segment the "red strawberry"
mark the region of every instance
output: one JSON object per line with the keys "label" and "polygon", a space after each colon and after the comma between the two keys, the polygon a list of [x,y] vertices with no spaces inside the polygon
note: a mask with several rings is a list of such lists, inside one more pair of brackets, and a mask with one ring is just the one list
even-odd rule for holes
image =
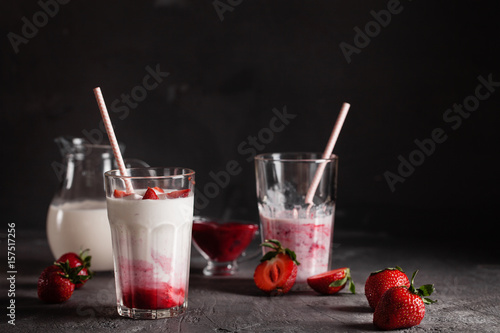
{"label": "red strawberry", "polygon": [[149,199],[152,200],[158,200],[159,198],[155,191],[151,188],[149,186],[142,199],[143,200]]}
{"label": "red strawberry", "polygon": [[355,286],[353,282],[351,277],[349,268],[341,268],[333,270],[313,276],[309,277],[307,280],[308,285],[314,290],[319,293],[327,295],[331,295],[336,293],[343,289],[349,280],[349,289],[354,295],[355,291]]}
{"label": "red strawberry", "polygon": [[157,186],[156,186],[152,188],[154,189],[154,190],[159,193],[164,193],[164,190]]}
{"label": "red strawberry", "polygon": [[75,286],[74,282],[78,280],[77,275],[78,268],[70,268],[68,262],[64,263],[57,263],[46,268],[41,274],[38,280],[38,284],[37,288],[38,292],[38,297],[43,301],[49,303],[58,303],[63,302],[69,299],[73,293]]}
{"label": "red strawberry", "polygon": [[181,197],[183,198],[188,196],[190,191],[192,191],[189,189],[182,189],[184,190],[179,190],[170,192],[166,194],[168,199],[173,199]]}
{"label": "red strawberry", "polygon": [[375,309],[377,304],[382,296],[386,291],[392,287],[399,286],[405,286],[410,287],[410,282],[406,275],[400,267],[396,266],[395,268],[386,268],[380,271],[372,272],[368,278],[365,284],[365,294],[371,308]]}
{"label": "red strawberry", "polygon": [[78,274],[79,278],[76,282],[75,287],[77,289],[81,288],[87,281],[93,277],[94,273],[90,270],[91,262],[91,257],[86,253],[90,250],[86,249],[86,250],[81,251],[79,255],[73,252],[69,252],[62,255],[57,261],[59,263],[63,263],[67,262],[70,268],[80,267]]}
{"label": "red strawberry", "polygon": [[436,301],[424,297],[432,294],[435,289],[433,285],[424,285],[417,289],[414,289],[413,282],[418,270],[413,274],[409,287],[403,286],[392,287],[384,293],[377,306],[374,313],[373,320],[374,325],[380,329],[387,330],[406,328],[419,325],[425,314],[425,304],[435,303]]}
{"label": "red strawberry", "polygon": [[115,189],[113,194],[115,198],[121,198],[132,195],[132,193],[128,193],[125,191],[120,190],[116,189]]}
{"label": "red strawberry", "polygon": [[272,251],[267,252],[262,258],[254,273],[254,281],[257,287],[266,293],[272,296],[276,296],[285,294],[291,289],[295,282],[297,274],[297,265],[301,264],[296,260],[296,256],[294,252],[287,248],[285,249],[281,246],[280,242],[276,240],[266,240],[261,246],[272,248]]}

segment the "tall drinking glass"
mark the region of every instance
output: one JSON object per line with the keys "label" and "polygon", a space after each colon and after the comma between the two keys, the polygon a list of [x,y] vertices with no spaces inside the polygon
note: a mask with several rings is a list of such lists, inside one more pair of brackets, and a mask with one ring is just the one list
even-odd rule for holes
{"label": "tall drinking glass", "polygon": [[[325,272],[331,269],[331,262],[336,194],[336,184],[338,160],[337,156],[333,155],[325,159],[321,157],[322,153],[271,153],[255,156],[257,197],[261,224],[262,240],[269,239],[278,239],[283,246],[291,249],[296,253],[299,263],[297,277],[294,289],[299,290],[307,289],[307,278],[313,275]],[[321,164],[326,165],[314,197],[312,206],[305,203],[305,197],[315,175],[316,171]]]}
{"label": "tall drinking glass", "polygon": [[[111,229],[118,314],[137,319],[153,319],[177,316],[187,309],[188,286],[190,262],[191,236],[193,220],[194,192],[195,174],[193,170],[182,168],[139,168],[126,170],[126,175],[122,176],[118,170],[112,170],[105,173],[105,181],[108,217]],[[132,185],[133,193],[127,192],[127,182]]]}

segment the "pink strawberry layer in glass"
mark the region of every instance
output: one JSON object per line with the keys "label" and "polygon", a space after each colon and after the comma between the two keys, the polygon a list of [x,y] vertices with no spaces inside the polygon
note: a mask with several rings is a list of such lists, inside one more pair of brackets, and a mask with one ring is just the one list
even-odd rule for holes
{"label": "pink strawberry layer in glass", "polygon": [[156,265],[146,261],[140,260],[128,260],[121,256],[118,260],[120,266],[119,270],[121,273],[120,285],[123,304],[129,308],[148,309],[163,309],[181,306],[184,302],[185,291],[181,281],[172,282],[179,287],[174,287],[169,283],[164,282],[158,279],[158,275],[168,274],[168,272],[171,268],[170,260],[158,260]]}
{"label": "pink strawberry layer in glass", "polygon": [[300,263],[297,274],[296,283],[301,284],[306,284],[308,277],[328,271],[330,267],[330,262],[331,248],[333,233],[333,216],[328,216],[312,218],[269,218],[262,215],[260,216],[263,228],[263,239],[276,239],[280,241],[283,247],[289,248],[296,253],[297,259]]}
{"label": "pink strawberry layer in glass", "polygon": [[226,262],[236,260],[251,242],[258,228],[258,224],[249,224],[234,222],[220,223],[213,221],[194,221],[192,230],[193,236],[193,240],[196,246],[211,260],[219,262]]}

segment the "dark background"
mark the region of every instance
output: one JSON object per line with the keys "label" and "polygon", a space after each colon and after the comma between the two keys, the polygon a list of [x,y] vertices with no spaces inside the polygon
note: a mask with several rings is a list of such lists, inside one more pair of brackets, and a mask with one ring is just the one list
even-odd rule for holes
{"label": "dark background", "polygon": [[[53,139],[61,135],[82,136],[83,131],[99,129],[100,115],[91,89],[100,86],[108,104],[142,84],[147,66],[171,73],[123,119],[111,114],[119,140],[126,144],[125,156],[143,159],[152,165],[177,165],[196,169],[199,194],[211,179],[209,173],[224,170],[228,161],[236,160],[243,170],[202,210],[201,214],[257,220],[253,163],[237,147],[269,125],[275,108],[297,116],[263,148],[262,152],[285,151],[323,151],[343,101],[353,105],[334,152],[340,156],[336,230],[367,230],[427,241],[436,241],[496,249],[498,186],[497,154],[500,87],[454,130],[443,118],[446,111],[475,93],[479,75],[500,82],[498,13],[484,1],[449,3],[401,0],[402,10],[347,62],[339,45],[343,42],[354,45],[355,27],[363,28],[374,19],[370,12],[386,9],[389,1],[235,1],[231,11],[225,11],[221,20],[211,1],[74,1],[59,5],[58,11],[16,53],[7,35],[13,33],[22,36],[23,16],[33,23],[33,16],[42,10],[36,1],[1,2],[1,88],[0,92],[2,163],[2,216],[8,222],[14,221],[19,229],[45,229],[45,213],[59,182],[50,163],[62,160]],[[447,138],[392,192],[384,176],[387,171],[397,173],[400,156],[407,159],[418,148],[414,141],[428,139],[435,128],[443,128]]]}

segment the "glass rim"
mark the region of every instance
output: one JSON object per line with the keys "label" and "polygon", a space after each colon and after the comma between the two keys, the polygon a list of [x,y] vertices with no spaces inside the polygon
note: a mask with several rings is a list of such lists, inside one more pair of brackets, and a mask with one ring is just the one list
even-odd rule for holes
{"label": "glass rim", "polygon": [[177,169],[182,169],[184,173],[175,175],[157,175],[153,176],[143,175],[121,175],[120,170],[116,169],[109,170],[104,173],[104,176],[107,177],[121,179],[178,179],[187,177],[195,175],[195,171],[189,168],[181,167],[137,167],[133,168],[126,168],[125,171],[142,170],[154,170]]}
{"label": "glass rim", "polygon": [[[317,163],[333,161],[337,160],[338,156],[334,154],[330,154],[330,158],[323,158],[321,152],[276,152],[272,153],[266,153],[255,156],[255,161],[265,161],[288,162],[313,162]],[[301,157],[298,156],[306,156],[309,155],[316,155],[321,157],[315,158]],[[282,158],[278,156],[284,156]]]}

